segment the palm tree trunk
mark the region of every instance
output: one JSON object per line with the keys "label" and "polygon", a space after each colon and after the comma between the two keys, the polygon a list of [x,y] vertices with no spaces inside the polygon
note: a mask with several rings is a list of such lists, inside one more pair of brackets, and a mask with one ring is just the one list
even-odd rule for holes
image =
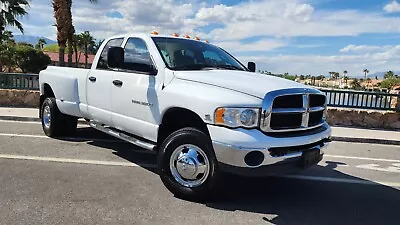
{"label": "palm tree trunk", "polygon": [[[2,44],[2,37],[4,28],[2,24],[4,22],[0,21],[0,44]],[[0,72],[2,72],[2,63],[0,59]],[[0,19],[1,21],[1,16]]]}
{"label": "palm tree trunk", "polygon": [[58,43],[59,47],[59,66],[65,66],[65,56],[64,58],[65,52],[65,47],[66,49],[65,43],[60,43],[60,42]]}
{"label": "palm tree trunk", "polygon": [[79,67],[78,56],[78,55],[77,40],[75,36],[74,40],[73,44],[74,42],[74,47],[75,59],[76,67]]}
{"label": "palm tree trunk", "polygon": [[72,59],[73,49],[72,38],[70,37],[68,37],[68,67],[72,67],[72,63],[73,63]]}
{"label": "palm tree trunk", "polygon": [[85,45],[85,68],[87,68],[88,64],[88,47],[89,46]]}

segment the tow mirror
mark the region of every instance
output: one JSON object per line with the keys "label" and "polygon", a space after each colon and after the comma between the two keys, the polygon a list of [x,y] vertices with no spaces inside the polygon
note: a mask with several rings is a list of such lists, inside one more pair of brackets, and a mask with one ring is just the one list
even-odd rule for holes
{"label": "tow mirror", "polygon": [[124,49],[121,47],[110,47],[108,50],[107,59],[107,63],[109,68],[119,68],[123,65],[124,61]]}
{"label": "tow mirror", "polygon": [[256,72],[256,64],[253,62],[248,62],[248,68],[250,72]]}

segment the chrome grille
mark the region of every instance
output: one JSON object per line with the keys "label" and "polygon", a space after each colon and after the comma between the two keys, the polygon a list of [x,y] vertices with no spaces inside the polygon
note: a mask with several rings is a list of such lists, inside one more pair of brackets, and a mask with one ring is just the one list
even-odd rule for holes
{"label": "chrome grille", "polygon": [[326,98],[323,93],[314,89],[302,88],[300,89],[287,89],[274,91],[266,94],[265,99],[264,97],[260,126],[262,131],[267,132],[283,132],[303,130],[312,129],[321,126],[324,122],[324,111],[326,108]]}

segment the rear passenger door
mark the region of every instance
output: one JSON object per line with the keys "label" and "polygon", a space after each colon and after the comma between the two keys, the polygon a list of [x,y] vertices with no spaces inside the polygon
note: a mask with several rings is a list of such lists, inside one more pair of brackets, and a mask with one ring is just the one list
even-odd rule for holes
{"label": "rear passenger door", "polygon": [[156,74],[152,74],[148,72],[148,68],[155,66],[145,41],[139,38],[129,38],[124,46],[125,56],[123,67],[120,72],[114,72],[113,81],[118,83],[112,87],[111,94],[111,106],[114,112],[112,116],[114,127],[125,131],[135,135],[143,137],[150,140],[155,140],[155,136],[157,129],[155,122],[159,114],[158,100],[157,91],[161,84],[161,77]]}
{"label": "rear passenger door", "polygon": [[87,78],[87,95],[88,111],[91,118],[90,119],[103,123],[107,125],[112,125],[111,114],[111,90],[113,78],[114,71],[108,68],[107,63],[108,48],[113,47],[119,47],[122,45],[124,38],[116,38],[108,41],[108,42],[102,51],[97,66],[92,68]]}

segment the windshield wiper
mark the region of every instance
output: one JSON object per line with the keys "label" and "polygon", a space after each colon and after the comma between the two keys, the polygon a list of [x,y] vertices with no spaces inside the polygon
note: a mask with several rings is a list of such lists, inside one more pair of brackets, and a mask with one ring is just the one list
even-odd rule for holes
{"label": "windshield wiper", "polygon": [[200,70],[205,69],[213,66],[209,65],[203,64],[187,64],[189,65],[177,66],[173,67],[170,69],[177,70]]}
{"label": "windshield wiper", "polygon": [[222,65],[216,65],[212,67],[219,68],[234,70],[239,70],[243,71],[244,69],[241,68],[233,65],[226,65],[220,64]]}
{"label": "windshield wiper", "polygon": [[219,64],[221,65],[203,64],[188,64],[190,65],[178,66],[174,67],[171,69],[178,70],[195,70],[210,69],[214,68],[217,69],[221,69],[238,70],[243,70],[241,71],[245,70],[241,68],[236,66],[231,65],[227,65]]}

